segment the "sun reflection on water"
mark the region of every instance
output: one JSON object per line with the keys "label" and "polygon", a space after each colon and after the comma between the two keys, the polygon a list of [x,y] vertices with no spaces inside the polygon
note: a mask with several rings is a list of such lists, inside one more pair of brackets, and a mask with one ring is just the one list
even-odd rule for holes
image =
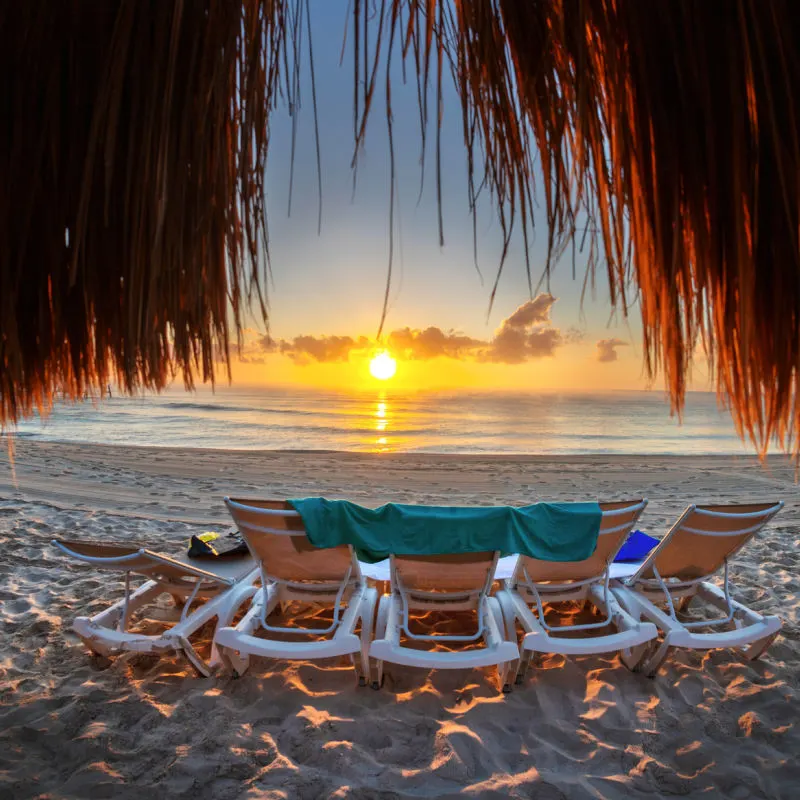
{"label": "sun reflection on water", "polygon": [[[389,407],[384,393],[381,393],[376,403],[374,414],[374,424],[376,433],[381,434],[385,434],[389,426],[389,416],[388,418]],[[385,452],[389,450],[389,438],[385,435],[380,435],[375,439],[374,446],[374,450],[378,452]]]}

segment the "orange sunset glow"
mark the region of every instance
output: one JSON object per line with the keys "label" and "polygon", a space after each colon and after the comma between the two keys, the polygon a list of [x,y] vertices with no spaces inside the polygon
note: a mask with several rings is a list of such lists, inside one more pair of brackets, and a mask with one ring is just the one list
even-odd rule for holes
{"label": "orange sunset glow", "polygon": [[309,329],[300,328],[279,337],[265,336],[256,329],[247,330],[242,349],[233,364],[234,381],[251,385],[279,384],[311,387],[368,389],[378,383],[391,383],[393,390],[458,389],[586,389],[642,389],[645,385],[637,350],[629,335],[626,339],[604,330],[594,334],[575,324],[576,320],[568,308],[558,309],[555,295],[542,293],[520,304],[507,306],[494,324],[472,325],[469,330],[433,324],[436,320],[414,326],[398,320],[381,339],[372,338],[363,327],[338,326],[328,333],[315,325]]}

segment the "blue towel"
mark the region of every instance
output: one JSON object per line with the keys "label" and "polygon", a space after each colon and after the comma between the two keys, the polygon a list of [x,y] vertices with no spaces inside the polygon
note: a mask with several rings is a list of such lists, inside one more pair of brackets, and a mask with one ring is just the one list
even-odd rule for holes
{"label": "blue towel", "polygon": [[579,561],[588,558],[596,548],[602,513],[597,503],[543,503],[522,507],[442,507],[388,503],[376,509],[368,509],[348,501],[309,498],[288,501],[302,517],[309,540],[317,547],[332,547],[344,544],[353,545],[360,560],[372,564],[391,555],[426,555],[491,551],[496,550],[509,554],[517,553],[548,561]]}
{"label": "blue towel", "polygon": [[659,543],[659,539],[648,535],[638,530],[636,530],[630,533],[626,541],[614,559],[615,563],[619,562],[642,561],[653,548]]}

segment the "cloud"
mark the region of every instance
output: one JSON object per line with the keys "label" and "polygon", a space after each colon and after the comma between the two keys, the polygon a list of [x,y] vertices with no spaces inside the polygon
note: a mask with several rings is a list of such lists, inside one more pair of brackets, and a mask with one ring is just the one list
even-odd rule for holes
{"label": "cloud", "polygon": [[273,339],[267,334],[257,338],[255,344],[262,352],[269,353],[276,352],[279,348],[280,342]]}
{"label": "cloud", "polygon": [[550,310],[556,301],[555,297],[548,293],[540,293],[537,297],[521,305],[505,320],[501,324],[501,328],[516,328],[523,329],[539,323],[550,323]]}
{"label": "cloud", "polygon": [[391,332],[387,340],[387,348],[397,356],[410,360],[427,360],[439,357],[459,358],[467,356],[477,348],[485,346],[485,342],[452,331],[446,332],[437,327],[431,326],[423,330],[413,329],[407,327]]}
{"label": "cloud", "polygon": [[501,329],[490,344],[489,348],[480,360],[502,363],[513,364],[523,363],[528,360],[554,355],[557,347],[563,343],[563,338],[559,330],[551,327],[546,327],[527,332],[523,329],[511,328]]}
{"label": "cloud", "polygon": [[616,348],[623,346],[628,346],[628,342],[616,338],[597,340],[597,360],[604,363],[614,362],[618,360],[618,354]]}
{"label": "cloud", "polygon": [[355,339],[349,336],[319,336],[306,335],[296,337],[290,341],[281,340],[278,346],[280,352],[299,364],[307,364],[311,359],[320,363],[343,362],[348,360],[351,351],[358,349],[364,349],[370,346],[369,340],[362,336]]}
{"label": "cloud", "polygon": [[550,310],[557,299],[548,293],[542,293],[518,307],[510,316],[501,323],[487,349],[481,356],[481,360],[501,363],[516,364],[532,359],[553,356],[557,348],[567,341],[560,330],[551,325]]}
{"label": "cloud", "polygon": [[[393,330],[384,342],[377,342],[362,336],[358,337],[329,335],[302,335],[289,340],[277,339],[248,330],[247,342],[240,356],[245,363],[261,363],[266,354],[280,354],[289,358],[296,364],[346,362],[354,351],[366,352],[385,347],[401,360],[428,360],[446,358],[510,364],[519,364],[534,359],[554,356],[559,347],[580,342],[585,338],[583,332],[575,328],[570,328],[563,332],[551,323],[551,310],[557,299],[548,293],[543,293],[522,304],[498,326],[493,337],[487,340],[476,339],[453,330],[444,330],[435,326],[419,329],[408,327]],[[617,359],[614,347],[627,344],[619,340],[605,340],[610,343],[609,354],[599,359],[607,361]]]}

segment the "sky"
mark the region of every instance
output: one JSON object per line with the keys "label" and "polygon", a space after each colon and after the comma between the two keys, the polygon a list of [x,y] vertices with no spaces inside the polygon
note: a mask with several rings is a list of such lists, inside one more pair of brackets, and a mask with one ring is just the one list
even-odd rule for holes
{"label": "sky", "polygon": [[[582,296],[586,257],[578,252],[575,280],[569,257],[555,269],[549,286],[530,296],[521,236],[514,238],[493,305],[489,310],[490,295],[502,249],[502,231],[489,198],[478,208],[478,272],[474,265],[472,222],[467,200],[466,152],[461,131],[460,102],[451,83],[445,84],[442,138],[442,193],[445,245],[439,245],[432,125],[429,129],[426,178],[420,195],[421,143],[415,83],[403,85],[399,62],[393,66],[394,141],[397,173],[394,272],[384,338],[377,342],[389,257],[390,160],[384,108],[383,79],[379,79],[364,150],[359,154],[355,191],[353,183],[353,53],[347,46],[340,64],[348,4],[340,0],[311,0],[311,14],[322,169],[322,227],[317,235],[318,191],[310,70],[304,64],[289,215],[291,121],[284,107],[274,112],[267,180],[271,267],[269,332],[254,318],[246,331],[244,350],[233,362],[233,381],[248,384],[297,384],[330,388],[375,384],[368,367],[375,353],[387,348],[399,365],[392,386],[418,390],[466,387],[492,389],[638,389],[647,387],[642,367],[641,328],[635,306],[628,320],[612,315],[604,276],[599,272],[596,292]],[[536,228],[530,252],[534,283],[543,272],[546,253],[546,221],[543,210],[535,215]]]}

